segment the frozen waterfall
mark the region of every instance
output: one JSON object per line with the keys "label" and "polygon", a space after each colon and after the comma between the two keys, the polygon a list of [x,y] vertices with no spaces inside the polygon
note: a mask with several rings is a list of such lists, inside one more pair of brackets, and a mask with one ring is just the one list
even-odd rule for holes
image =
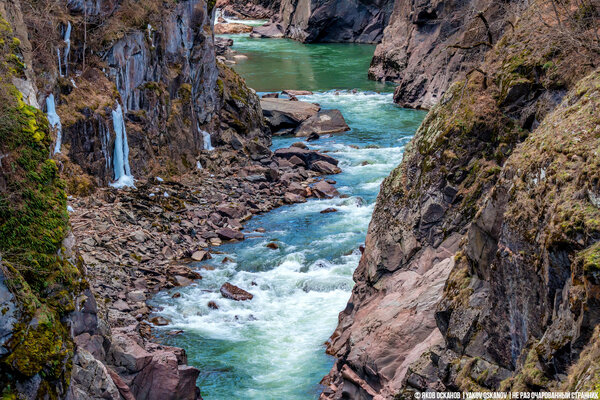
{"label": "frozen waterfall", "polygon": [[116,137],[115,139],[113,155],[113,166],[115,181],[109,185],[113,186],[111,187],[120,188],[127,186],[132,187],[134,186],[134,179],[131,174],[129,162],[128,160],[129,152],[126,129],[123,112],[120,104],[117,102],[117,108],[112,111],[113,125]]}
{"label": "frozen waterfall", "polygon": [[56,142],[53,154],[60,153],[61,149],[62,139],[62,128],[60,118],[56,112],[55,101],[53,94],[50,94],[46,99],[47,115],[48,121],[50,125],[53,129],[57,131],[57,135]]}

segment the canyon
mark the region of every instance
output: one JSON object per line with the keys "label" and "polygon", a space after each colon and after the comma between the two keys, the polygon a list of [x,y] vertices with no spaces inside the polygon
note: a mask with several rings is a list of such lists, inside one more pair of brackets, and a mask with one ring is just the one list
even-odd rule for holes
{"label": "canyon", "polygon": [[[599,3],[591,0],[565,5],[550,0],[504,2],[260,0],[179,1],[89,0],[52,1],[4,0],[0,2],[0,383],[3,398],[117,399],[302,398],[376,400],[410,398],[423,391],[599,391],[600,323],[600,184],[598,154],[600,91]],[[215,24],[244,23],[245,19],[260,20],[251,33],[215,38]]]}

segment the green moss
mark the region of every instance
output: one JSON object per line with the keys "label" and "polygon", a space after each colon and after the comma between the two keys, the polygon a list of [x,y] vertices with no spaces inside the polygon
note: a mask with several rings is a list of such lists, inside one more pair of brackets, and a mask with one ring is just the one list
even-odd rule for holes
{"label": "green moss", "polygon": [[[0,387],[8,387],[22,379],[28,379],[38,374],[42,377],[38,398],[58,398],[68,385],[73,346],[69,332],[62,321],[67,314],[74,310],[74,298],[82,289],[84,284],[79,268],[68,261],[63,255],[62,243],[68,232],[68,217],[66,206],[65,184],[59,177],[57,164],[48,158],[52,141],[46,116],[39,110],[26,104],[21,94],[12,83],[12,77],[21,76],[22,71],[15,69],[15,59],[22,59],[19,49],[20,42],[12,37],[10,26],[6,27],[5,20],[0,20],[0,36],[3,40],[0,49],[0,153],[6,155],[2,160],[3,172],[6,178],[6,188],[0,194],[0,253],[2,257],[2,272],[7,287],[15,297],[20,319],[15,325],[9,344],[9,352],[0,358]],[[7,399],[14,395],[9,389],[1,394]]]}

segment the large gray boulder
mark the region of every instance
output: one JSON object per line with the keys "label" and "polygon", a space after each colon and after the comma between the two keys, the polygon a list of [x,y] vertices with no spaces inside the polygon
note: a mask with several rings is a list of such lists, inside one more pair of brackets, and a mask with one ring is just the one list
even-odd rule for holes
{"label": "large gray boulder", "polygon": [[273,132],[290,128],[295,129],[304,121],[315,115],[320,111],[320,107],[312,103],[300,101],[291,101],[287,99],[277,98],[263,98],[260,101],[263,112],[269,126]]}
{"label": "large gray boulder", "polygon": [[344,132],[350,130],[350,128],[346,122],[341,112],[338,110],[332,109],[334,110],[323,110],[304,121],[298,128],[295,133],[295,136],[300,137],[307,137],[314,133],[320,135],[338,133]]}

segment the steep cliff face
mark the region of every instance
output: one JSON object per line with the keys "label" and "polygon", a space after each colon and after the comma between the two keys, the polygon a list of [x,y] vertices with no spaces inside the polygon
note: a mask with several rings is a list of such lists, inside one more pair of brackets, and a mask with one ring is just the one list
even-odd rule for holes
{"label": "steep cliff face", "polygon": [[281,4],[280,0],[218,0],[216,3],[215,8],[221,9],[224,15],[231,16],[242,19],[269,19],[275,15],[276,15],[279,10]]}
{"label": "steep cliff face", "polygon": [[[107,1],[95,2],[70,1],[64,6],[48,2],[47,9],[32,3],[25,13],[25,22],[33,38],[43,43],[42,37],[51,37],[56,45],[40,46],[35,49],[33,64],[38,77],[38,86],[44,87],[47,93],[53,92],[57,101],[57,114],[61,118],[63,135],[62,154],[77,165],[99,185],[105,185],[115,178],[113,154],[116,137],[112,114],[119,103],[123,109],[129,145],[131,170],[134,176],[143,177],[159,171],[165,174],[183,172],[193,167],[199,154],[207,147],[206,135],[219,136],[222,129],[234,129],[243,138],[249,137],[268,141],[257,100],[248,106],[254,106],[251,132],[236,126],[224,126],[219,117],[224,100],[221,96],[223,82],[218,83],[219,69],[216,63],[211,20],[212,6],[203,0],[147,2],[125,1],[121,3]],[[41,13],[49,13],[51,23],[43,23]],[[241,89],[252,96],[252,92],[242,83]],[[42,92],[39,101],[46,99]]]}
{"label": "steep cliff face", "polygon": [[[73,249],[72,235],[69,231],[64,182],[60,179],[56,163],[47,157],[52,138],[47,118],[35,105],[35,86],[29,78],[32,74],[24,60],[30,57],[26,52],[31,48],[26,36],[12,29],[22,23],[20,4],[4,2],[0,5],[0,238],[0,299],[2,303],[2,315],[0,319],[0,384],[2,395],[11,398],[17,393],[26,393],[31,398],[53,398],[66,395],[69,385],[72,359],[74,352],[72,330],[87,329],[80,312],[85,295],[89,295],[82,268]],[[17,88],[25,88],[25,95]]]}
{"label": "steep cliff face", "polygon": [[393,7],[393,0],[338,0],[334,1],[316,0],[282,0],[279,15],[276,22],[286,37],[305,42],[342,42],[377,43],[382,39],[383,31],[387,24]]}
{"label": "steep cliff face", "polygon": [[597,187],[598,110],[600,73],[592,70],[599,60],[594,34],[596,16],[583,25],[568,17],[586,10],[570,10],[561,16],[561,29],[549,3],[538,2],[513,22],[514,27],[487,55],[486,59],[463,80],[453,84],[425,120],[405,153],[402,164],[384,181],[368,234],[365,251],[355,275],[356,285],[346,309],[340,315],[339,324],[327,348],[338,360],[327,378],[323,398],[383,399],[409,396],[411,390],[491,390],[500,389],[532,390],[563,387],[592,389],[598,384],[597,361],[590,361],[597,350],[598,300],[597,250],[599,237]]}
{"label": "steep cliff face", "polygon": [[509,25],[508,21],[515,18],[519,11],[519,2],[495,2],[486,0],[468,1],[395,1],[388,26],[384,32],[383,39],[376,49],[369,73],[371,79],[388,81],[399,83],[393,99],[404,107],[429,109],[439,101],[444,93],[455,80],[464,78],[466,73],[481,63],[485,55],[500,38]]}

